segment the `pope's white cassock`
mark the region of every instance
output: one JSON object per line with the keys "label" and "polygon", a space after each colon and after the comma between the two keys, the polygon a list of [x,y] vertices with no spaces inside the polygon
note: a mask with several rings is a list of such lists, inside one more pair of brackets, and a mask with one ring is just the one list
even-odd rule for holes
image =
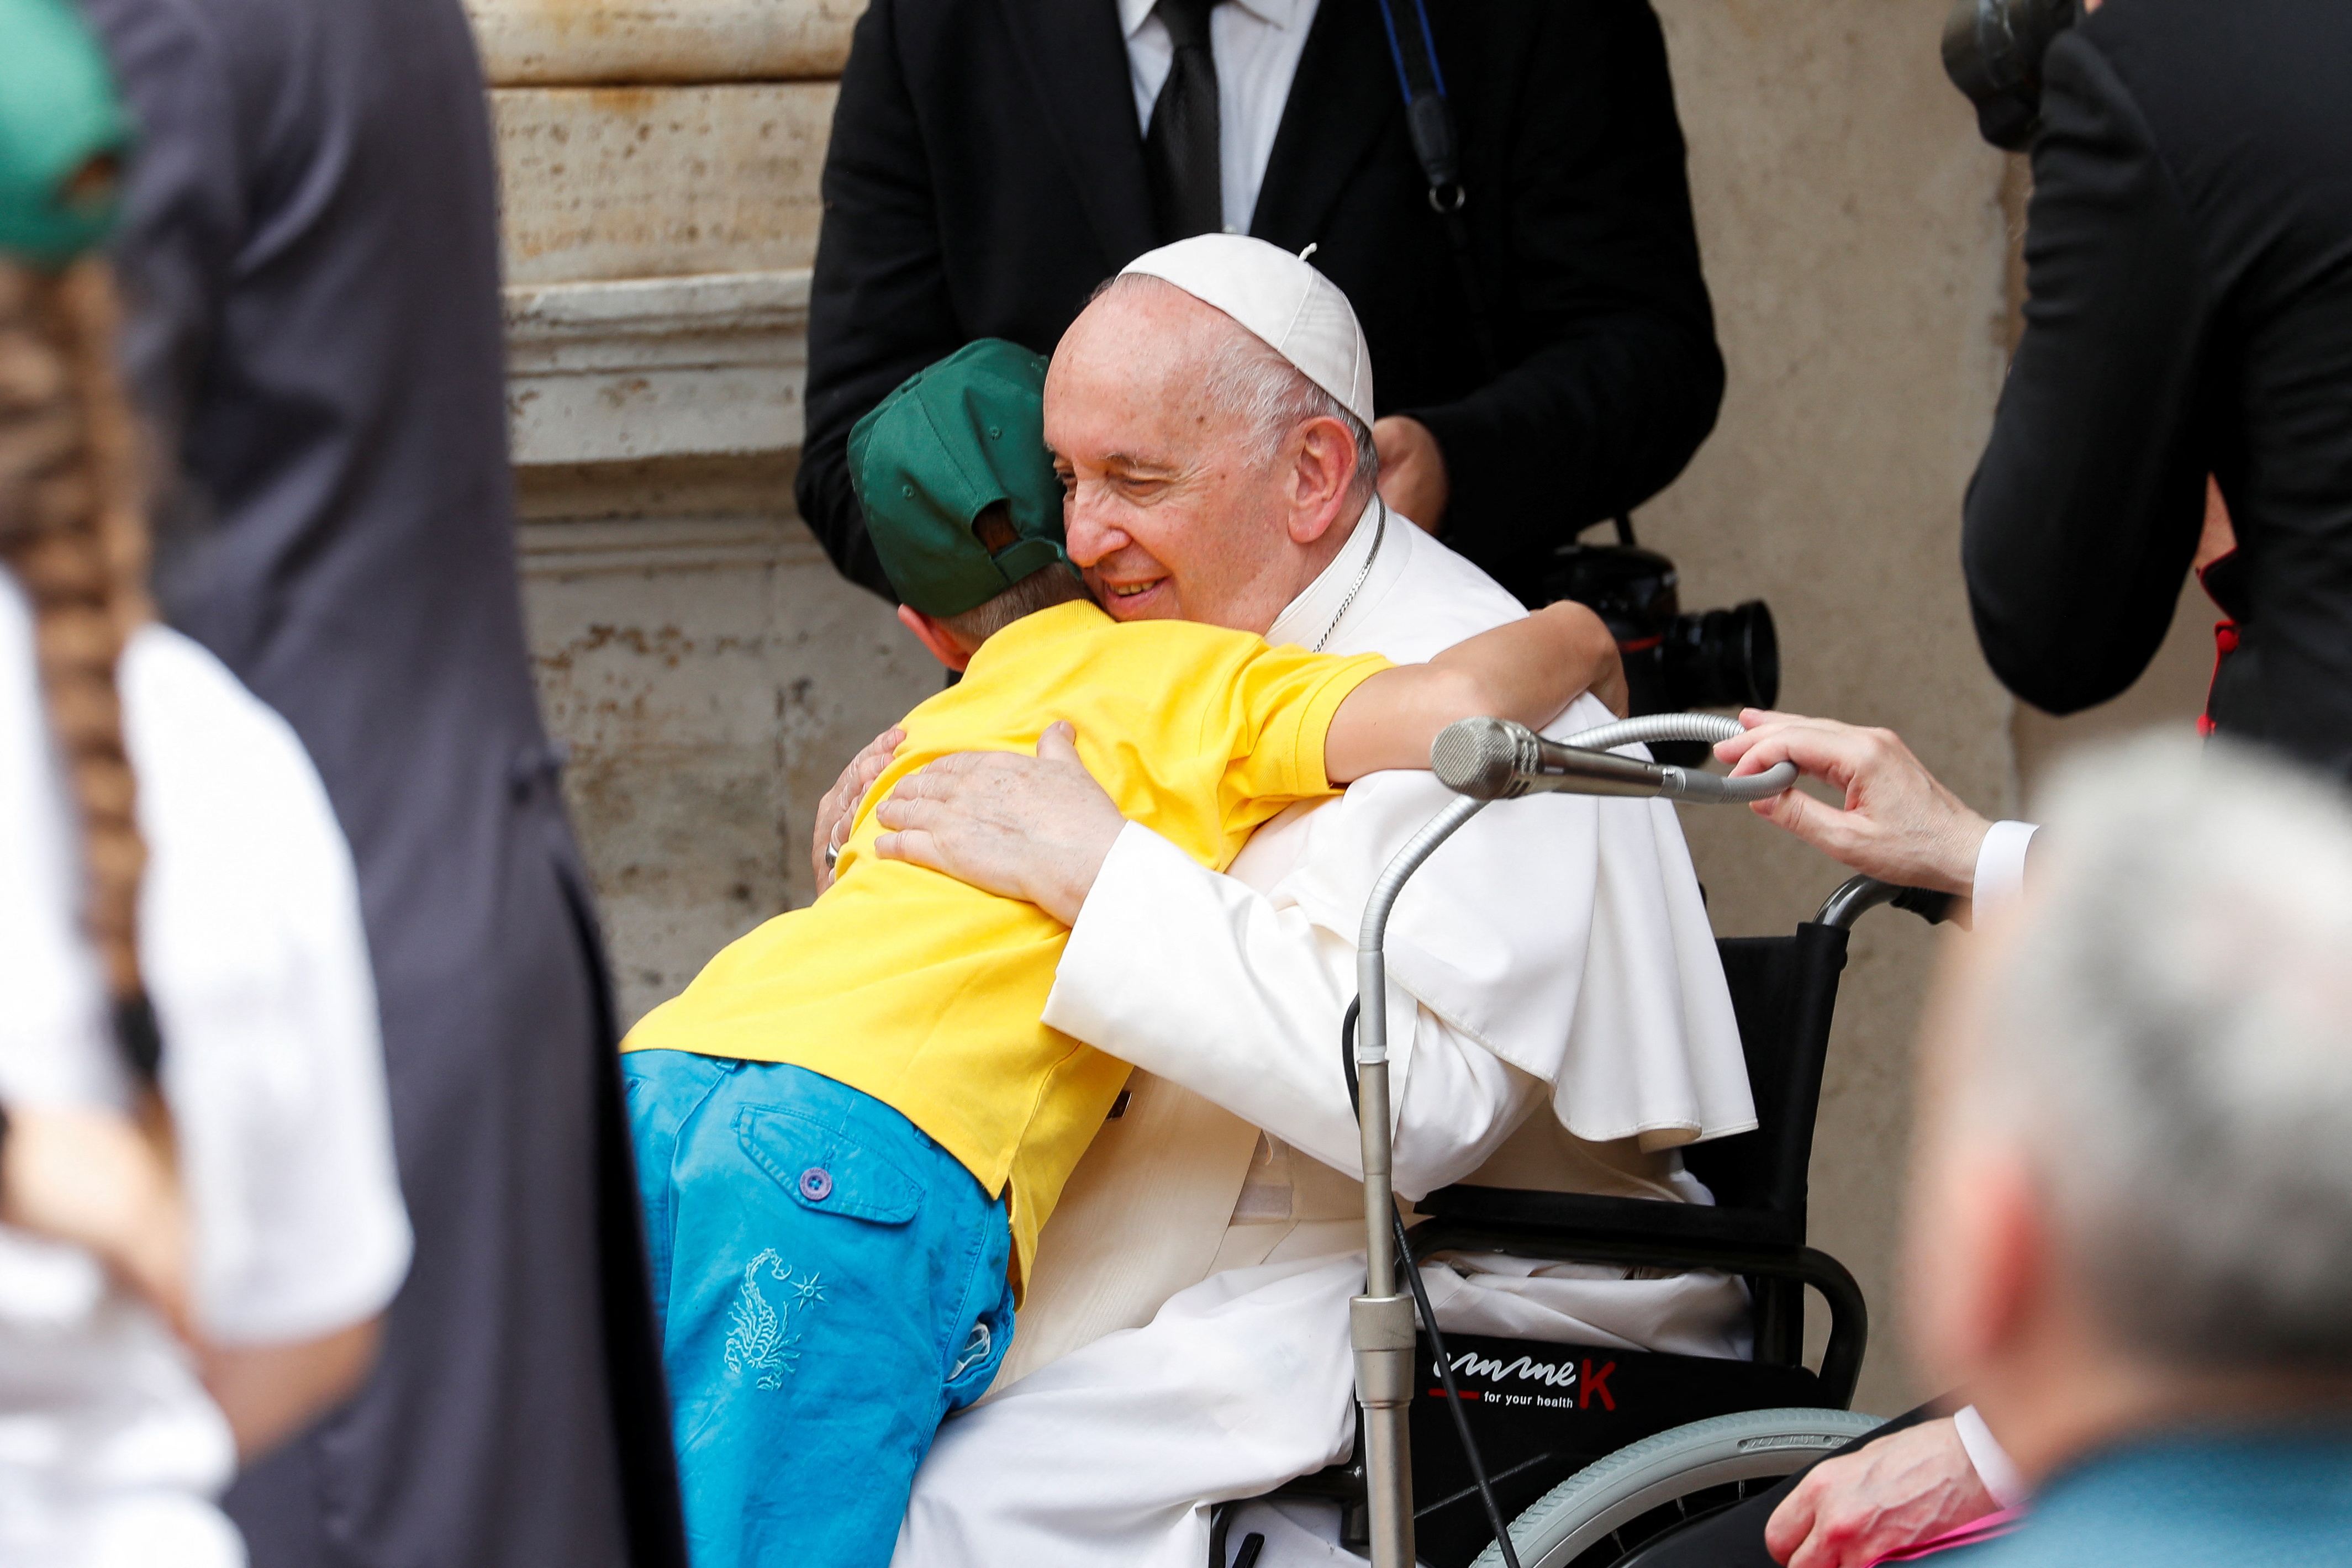
{"label": "pope's white cassock", "polygon": [[[1338,800],[1285,813],[1259,831],[1227,875],[1210,873],[1139,825],[1127,826],[1082,907],[1045,1016],[1049,1024],[1136,1065],[1129,1102],[1087,1152],[1046,1230],[1004,1373],[989,1400],[948,1422],[916,1482],[897,1564],[1202,1568],[1212,1502],[1251,1497],[1345,1457],[1354,1438],[1346,1301],[1364,1286],[1359,1143],[1340,1067],[1339,1022],[1355,988],[1354,940],[1373,879],[1405,841],[1452,798],[1428,773],[1384,773],[1358,782]],[[1439,852],[1403,893],[1388,937],[1397,1189],[1409,1199],[1459,1180],[1705,1202],[1674,1148],[1756,1124],[1735,1022],[1697,883],[1671,805],[1549,794],[1489,809]],[[1742,1356],[1748,1344],[1743,1288],[1717,1275],[1628,1280],[1623,1270],[1460,1256],[1425,1269],[1443,1328],[1602,1345]],[[1268,641],[1414,661],[1524,612],[1513,599],[1441,542],[1375,503],[1333,562],[1275,623]],[[1269,1535],[1265,1563],[1333,1559],[1292,1517],[1258,1507],[1246,1526]],[[1588,695],[1551,727],[1560,737],[1612,717]]]}

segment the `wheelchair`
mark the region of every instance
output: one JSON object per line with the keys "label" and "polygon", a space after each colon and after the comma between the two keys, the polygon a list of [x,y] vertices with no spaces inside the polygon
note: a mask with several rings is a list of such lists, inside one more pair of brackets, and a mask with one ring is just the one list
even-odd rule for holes
{"label": "wheelchair", "polygon": [[[1754,1354],[1749,1362],[1447,1333],[1443,1369],[1426,1321],[1415,1328],[1408,1412],[1413,1555],[1429,1568],[1502,1568],[1505,1563],[1458,1432],[1474,1437],[1522,1568],[1635,1568],[1667,1539],[1759,1492],[1882,1423],[1848,1410],[1863,1364],[1868,1320],[1861,1291],[1844,1266],[1805,1243],[1809,1163],[1836,995],[1853,924],[1872,908],[1893,904],[1936,924],[1948,913],[1950,897],[1853,876],[1790,936],[1718,940],[1759,1120],[1755,1131],[1684,1147],[1685,1166],[1711,1188],[1715,1207],[1461,1184],[1428,1195],[1398,1249],[1406,1270],[1440,1252],[1485,1252],[1668,1270],[1715,1270],[1742,1277],[1750,1294]],[[1316,1500],[1339,1506],[1341,1545],[1367,1554],[1374,1500],[1363,1402],[1351,1459],[1280,1487],[1266,1500]],[[1234,1502],[1212,1514],[1211,1568],[1252,1568],[1257,1549],[1248,1538],[1228,1557]],[[1804,1291],[1810,1287],[1827,1304],[1830,1333],[1817,1369],[1804,1365]]]}

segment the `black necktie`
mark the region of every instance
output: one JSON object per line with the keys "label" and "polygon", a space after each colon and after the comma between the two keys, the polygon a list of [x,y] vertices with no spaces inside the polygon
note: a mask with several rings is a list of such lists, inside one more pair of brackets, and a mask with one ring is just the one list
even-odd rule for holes
{"label": "black necktie", "polygon": [[1157,0],[1156,10],[1171,37],[1174,54],[1171,71],[1154,104],[1144,142],[1155,217],[1162,243],[1223,229],[1218,89],[1208,18],[1218,0]]}

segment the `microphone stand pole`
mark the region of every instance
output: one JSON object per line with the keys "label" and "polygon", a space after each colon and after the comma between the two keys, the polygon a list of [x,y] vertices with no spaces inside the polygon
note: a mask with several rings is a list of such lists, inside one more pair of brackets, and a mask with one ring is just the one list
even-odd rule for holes
{"label": "microphone stand pole", "polygon": [[[1414,1266],[1397,1252],[1392,1190],[1392,1129],[1388,1067],[1384,936],[1391,911],[1405,883],[1438,847],[1501,792],[1516,795],[1528,788],[1527,770],[1541,761],[1536,735],[1492,719],[1464,719],[1433,747],[1433,769],[1453,789],[1475,788],[1489,800],[1465,795],[1444,807],[1394,857],[1375,884],[1360,926],[1358,957],[1360,1013],[1355,1050],[1368,1258],[1366,1290],[1350,1301],[1350,1341],[1365,1439],[1364,1460],[1373,1568],[1415,1568],[1409,1424],[1416,1347],[1415,1305],[1399,1269]],[[1754,777],[1734,779],[1607,755],[1608,747],[1666,738],[1721,741],[1741,732],[1738,721],[1717,715],[1676,714],[1622,720],[1572,736],[1561,745],[1588,754],[1565,759],[1575,770],[1544,781],[1541,788],[1597,795],[1668,795],[1694,802],[1727,803],[1779,792],[1792,784],[1797,770],[1786,762]]]}
{"label": "microphone stand pole", "polygon": [[1374,1568],[1415,1568],[1413,1536],[1409,1424],[1416,1343],[1416,1311],[1397,1270],[1413,1265],[1397,1253],[1392,1191],[1392,1130],[1387,1057],[1384,934],[1394,903],[1406,882],[1441,844],[1488,802],[1464,798],[1449,804],[1396,855],[1374,887],[1360,930],[1358,960],[1360,1013],[1356,1048],[1368,1260],[1366,1290],[1350,1301],[1349,1322],[1359,1402],[1362,1408],[1371,1559]]}

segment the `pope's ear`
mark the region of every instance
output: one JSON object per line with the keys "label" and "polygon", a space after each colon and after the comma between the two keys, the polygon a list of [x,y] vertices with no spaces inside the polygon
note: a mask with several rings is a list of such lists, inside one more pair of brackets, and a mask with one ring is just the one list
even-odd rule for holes
{"label": "pope's ear", "polygon": [[962,672],[968,667],[971,655],[942,620],[902,604],[897,610],[898,618],[940,664],[952,671]]}
{"label": "pope's ear", "polygon": [[1338,418],[1320,416],[1303,423],[1293,434],[1292,508],[1290,532],[1294,544],[1312,545],[1341,519],[1357,466],[1358,444],[1347,426]]}

